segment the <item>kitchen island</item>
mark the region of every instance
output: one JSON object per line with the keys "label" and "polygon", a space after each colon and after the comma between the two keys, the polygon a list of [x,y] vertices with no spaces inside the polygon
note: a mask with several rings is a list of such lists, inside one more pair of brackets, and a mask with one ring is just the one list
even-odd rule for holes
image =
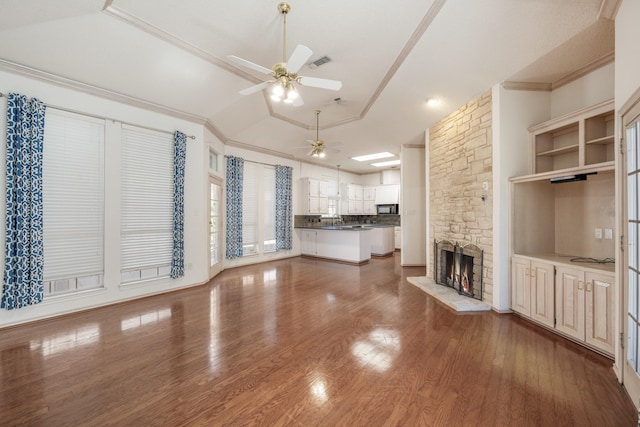
{"label": "kitchen island", "polygon": [[301,248],[301,255],[358,264],[362,264],[368,262],[371,258],[371,236],[372,230],[370,227],[338,225],[340,226],[330,226],[306,228],[297,228],[300,234]]}

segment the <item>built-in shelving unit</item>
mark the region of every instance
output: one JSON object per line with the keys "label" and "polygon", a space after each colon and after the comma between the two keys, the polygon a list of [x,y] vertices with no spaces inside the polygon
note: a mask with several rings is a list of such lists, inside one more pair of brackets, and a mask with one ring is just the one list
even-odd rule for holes
{"label": "built-in shelving unit", "polygon": [[[530,320],[604,354],[613,356],[613,296],[615,263],[603,263],[604,259],[613,259],[615,254],[614,238],[596,238],[594,231],[615,230],[615,147],[614,104],[611,100],[529,127],[533,162],[531,175],[511,178],[511,306],[513,311]],[[589,263],[575,262],[577,258],[588,258],[600,261]],[[602,233],[602,237],[614,233]]]}
{"label": "built-in shelving unit", "polygon": [[533,126],[529,130],[531,136],[533,156],[533,162],[532,169],[534,173],[541,173],[576,168],[585,166],[609,163],[613,166],[614,158],[614,128],[613,99],[582,110]]}

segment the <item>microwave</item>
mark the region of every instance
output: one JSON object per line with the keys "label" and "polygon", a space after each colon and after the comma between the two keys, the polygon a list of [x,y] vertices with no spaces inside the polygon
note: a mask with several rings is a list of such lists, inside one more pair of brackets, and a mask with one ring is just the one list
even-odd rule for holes
{"label": "microwave", "polygon": [[378,215],[389,214],[398,214],[398,204],[385,204],[381,205],[376,205]]}

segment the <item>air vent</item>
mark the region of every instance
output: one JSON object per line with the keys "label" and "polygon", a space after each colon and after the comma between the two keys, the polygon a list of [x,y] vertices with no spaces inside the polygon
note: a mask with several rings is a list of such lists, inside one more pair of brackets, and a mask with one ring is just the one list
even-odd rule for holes
{"label": "air vent", "polygon": [[331,61],[330,57],[324,56],[311,62],[307,64],[309,68],[314,69],[322,65]]}

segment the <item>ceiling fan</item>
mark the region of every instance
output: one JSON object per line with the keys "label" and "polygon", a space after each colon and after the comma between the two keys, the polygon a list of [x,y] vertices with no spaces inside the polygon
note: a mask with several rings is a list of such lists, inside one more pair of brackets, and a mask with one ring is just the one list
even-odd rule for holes
{"label": "ceiling fan", "polygon": [[270,69],[233,55],[227,57],[232,61],[246,68],[268,75],[272,76],[272,80],[263,82],[240,91],[241,95],[249,95],[271,86],[271,99],[276,102],[282,101],[295,106],[300,106],[304,103],[297,90],[294,83],[305,86],[334,90],[339,90],[343,84],[339,81],[319,78],[299,76],[297,73],[312,55],[312,50],[303,45],[298,44],[286,62],[286,17],[291,8],[287,2],[281,2],[278,6],[278,10],[283,16],[283,58],[281,63],[276,63]]}
{"label": "ceiling fan", "polygon": [[319,139],[319,120],[320,110],[316,110],[316,140],[307,140],[306,142],[310,144],[310,146],[298,147],[294,148],[303,148],[307,149],[310,148],[310,151],[306,154],[313,157],[324,158],[327,152],[336,153],[340,151],[330,147],[342,146],[342,143],[338,142],[326,142]]}

